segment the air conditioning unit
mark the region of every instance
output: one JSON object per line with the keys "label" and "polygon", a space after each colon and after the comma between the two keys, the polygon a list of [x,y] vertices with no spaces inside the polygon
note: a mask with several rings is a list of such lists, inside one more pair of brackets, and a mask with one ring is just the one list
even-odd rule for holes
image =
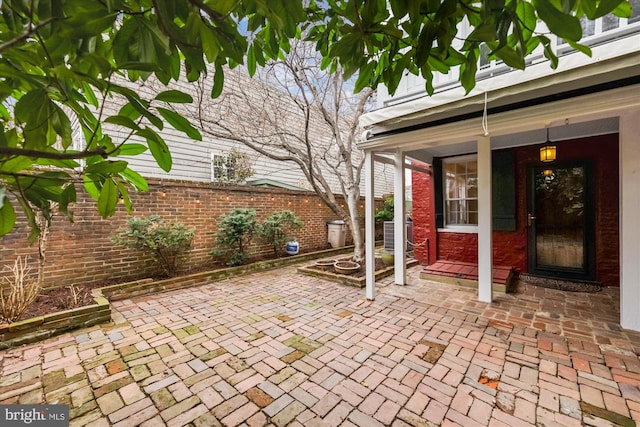
{"label": "air conditioning unit", "polygon": [[[383,225],[384,227],[383,232],[384,250],[388,252],[393,252],[394,248],[394,221],[385,221]],[[413,249],[413,224],[411,221],[407,221],[406,224],[406,250],[409,251]]]}

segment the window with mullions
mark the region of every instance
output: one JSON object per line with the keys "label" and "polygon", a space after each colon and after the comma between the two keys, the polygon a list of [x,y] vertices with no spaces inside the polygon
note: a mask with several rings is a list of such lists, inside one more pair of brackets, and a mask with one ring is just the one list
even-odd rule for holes
{"label": "window with mullions", "polygon": [[445,159],[443,161],[443,167],[445,222],[445,226],[477,226],[478,222],[478,199],[477,158],[474,154],[474,156],[468,156]]}

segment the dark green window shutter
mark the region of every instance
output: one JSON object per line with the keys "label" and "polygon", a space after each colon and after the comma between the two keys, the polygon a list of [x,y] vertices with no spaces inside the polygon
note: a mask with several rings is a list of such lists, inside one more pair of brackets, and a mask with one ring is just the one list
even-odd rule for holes
{"label": "dark green window shutter", "polygon": [[511,149],[506,151],[494,151],[492,154],[492,224],[493,230],[502,231],[516,231],[516,194],[515,171],[515,154]]}
{"label": "dark green window shutter", "polygon": [[443,193],[444,189],[442,163],[442,158],[433,158],[432,164],[433,176],[434,192],[435,214],[436,227],[440,228],[444,227],[444,200]]}

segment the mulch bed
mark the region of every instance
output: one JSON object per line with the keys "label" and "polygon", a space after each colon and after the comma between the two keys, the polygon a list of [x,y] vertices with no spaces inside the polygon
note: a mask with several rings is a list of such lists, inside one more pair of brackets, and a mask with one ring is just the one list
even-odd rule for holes
{"label": "mulch bed", "polygon": [[44,315],[88,305],[93,304],[93,299],[91,295],[91,290],[95,288],[105,286],[104,284],[95,284],[91,285],[82,285],[74,286],[76,294],[72,291],[71,287],[67,287],[48,289],[43,290],[36,300],[21,316],[19,320],[23,320]]}

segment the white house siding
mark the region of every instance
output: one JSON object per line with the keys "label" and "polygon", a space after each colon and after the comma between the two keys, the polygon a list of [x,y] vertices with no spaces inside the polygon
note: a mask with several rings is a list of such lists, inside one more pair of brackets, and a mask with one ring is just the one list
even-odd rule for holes
{"label": "white house siding", "polygon": [[[172,155],[173,165],[170,172],[163,171],[156,163],[149,151],[127,159],[132,169],[146,177],[207,182],[212,180],[210,160],[212,154],[226,154],[233,148],[249,155],[254,173],[250,180],[267,179],[307,189],[311,188],[306,178],[295,163],[274,160],[251,150],[242,144],[228,139],[211,137],[203,132],[203,141],[192,140],[166,123],[161,133],[167,144]],[[233,98],[233,92],[241,88],[256,87],[261,84],[253,80],[242,70],[226,70],[225,79],[225,89],[219,99]],[[220,120],[228,120],[225,124],[229,128],[245,131],[244,126],[251,126],[255,118],[248,110],[242,123],[230,123],[223,107],[213,102],[209,99],[211,76],[203,89],[203,105],[218,115]],[[190,94],[194,97],[195,104],[175,105],[179,112],[195,118],[198,95],[199,83],[180,82],[172,83],[171,87]],[[392,168],[382,165],[376,173],[377,186],[376,196],[393,192]],[[130,82],[123,82],[128,86],[140,93],[145,99],[153,98],[153,93],[167,89],[156,82],[147,82],[141,86]],[[278,117],[293,129],[304,124],[295,114],[284,114],[280,112]],[[341,193],[339,180],[333,172],[326,172],[325,176],[334,193]],[[110,124],[105,124],[104,128],[115,138],[114,143],[120,142],[127,135]],[[327,130],[318,117],[312,123],[320,144]],[[116,114],[122,103],[115,99],[105,105],[107,115]],[[362,157],[362,152],[354,147],[354,155],[356,159]],[[296,107],[289,102],[286,107],[293,113]],[[134,137],[129,142],[141,142]],[[196,121],[192,119],[194,126],[199,127]],[[364,191],[364,181],[359,185]]]}

